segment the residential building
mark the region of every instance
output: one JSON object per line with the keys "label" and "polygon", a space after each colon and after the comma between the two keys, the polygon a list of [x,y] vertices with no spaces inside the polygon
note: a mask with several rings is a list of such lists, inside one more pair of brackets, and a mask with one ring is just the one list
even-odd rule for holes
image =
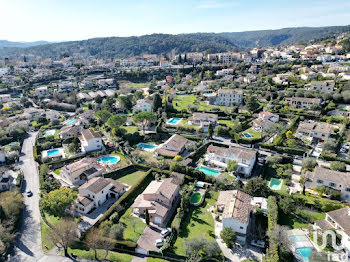
{"label": "residential building", "polygon": [[334,129],[338,128],[339,127],[323,122],[308,121],[306,120],[302,122],[300,122],[298,127],[296,131],[296,137],[301,138],[306,138],[310,140],[317,141],[323,141],[331,136],[332,133]]}
{"label": "residential building", "polygon": [[254,150],[238,147],[230,147],[230,148],[214,146],[215,145],[210,145],[207,150],[207,154],[205,156],[205,160],[211,164],[222,168],[226,168],[229,161],[235,160],[238,166],[236,173],[242,174],[246,177],[250,176],[252,172],[254,165],[255,165],[257,152]]}
{"label": "residential building", "polygon": [[224,69],[216,71],[216,76],[223,76],[232,75],[234,73],[234,69]]}
{"label": "residential building", "polygon": [[152,101],[148,99],[140,99],[136,101],[136,105],[133,107],[133,111],[134,113],[139,112],[152,112],[153,106],[153,101]]}
{"label": "residential building", "polygon": [[203,132],[208,132],[209,127],[210,125],[215,126],[217,125],[218,121],[218,115],[214,114],[197,112],[192,114],[194,115],[188,119],[189,124],[200,126],[202,128]]}
{"label": "residential building", "polygon": [[50,120],[48,121],[59,120],[61,118],[61,114],[57,111],[51,110],[49,110],[45,112],[45,115],[46,119]]}
{"label": "residential building", "polygon": [[259,113],[259,117],[258,118],[253,120],[253,129],[257,131],[258,132],[265,132],[269,130],[272,126],[274,124],[278,122],[279,120],[279,115],[271,113],[271,112],[264,111]]}
{"label": "residential building", "polygon": [[306,88],[309,90],[316,90],[322,92],[330,92],[335,91],[335,84],[333,80],[328,80],[330,81],[312,81],[310,85]]}
{"label": "residential building", "polygon": [[101,135],[97,133],[90,129],[83,129],[81,132],[80,142],[81,144],[81,151],[86,153],[94,151],[98,151],[103,149],[103,145]]}
{"label": "residential building", "polygon": [[332,170],[317,166],[313,172],[308,172],[306,175],[306,181],[305,185],[307,189],[319,188],[323,186],[339,191],[341,195],[342,200],[350,201],[350,173],[343,172],[337,171]]}
{"label": "residential building", "polygon": [[179,135],[175,134],[174,134],[164,143],[158,147],[155,151],[157,153],[161,155],[172,157],[174,157],[177,155],[179,155],[184,152],[186,144],[190,142],[189,140]]}
{"label": "residential building", "polygon": [[177,204],[180,198],[179,190],[180,186],[177,184],[173,183],[173,178],[167,178],[159,181],[157,180],[151,182],[147,187],[142,194],[137,197],[131,207],[132,209],[132,213],[139,216],[144,217],[146,210],[148,210],[150,221],[155,224],[161,225],[161,226],[165,224],[170,216],[176,209]]}
{"label": "residential building", "polygon": [[37,88],[36,88],[34,93],[36,96],[41,95],[47,95],[48,93],[48,87],[46,86],[42,86]]}
{"label": "residential building", "polygon": [[253,206],[251,205],[252,197],[242,191],[238,190],[230,190],[228,191],[220,191],[216,204],[217,211],[220,213],[221,220],[224,228],[230,228],[236,232],[237,240],[240,244],[245,244],[249,225],[250,223],[250,217],[253,210]]}
{"label": "residential building", "polygon": [[334,230],[338,233],[337,234],[341,235],[341,240],[345,251],[349,253],[350,255],[350,207],[346,207],[332,211],[326,213],[326,216],[324,220],[320,220],[316,221],[314,225],[314,229],[329,230]]}
{"label": "residential building", "polygon": [[84,183],[94,177],[103,176],[101,175],[105,172],[105,168],[102,165],[98,163],[96,158],[84,158],[76,162],[74,162],[61,168],[60,173],[61,177],[67,182],[73,185],[80,185]]}
{"label": "residential building", "polygon": [[294,75],[293,74],[292,72],[288,72],[283,74],[278,74],[274,77],[272,79],[275,83],[280,84],[287,85],[288,83],[288,78]]}
{"label": "residential building", "polygon": [[13,178],[10,174],[6,168],[0,168],[0,192],[1,192],[5,191],[10,190],[12,184]]}
{"label": "residential building", "polygon": [[90,212],[94,208],[96,208],[102,205],[109,199],[113,199],[117,200],[121,195],[123,195],[126,189],[126,186],[110,178],[94,177],[86,183],[79,187],[78,192],[79,190],[78,197],[74,204],[76,211],[86,214]]}
{"label": "residential building", "polygon": [[314,98],[296,97],[286,97],[285,100],[291,107],[302,108],[307,108],[311,106],[320,106],[322,101],[322,100],[318,98]]}
{"label": "residential building", "polygon": [[73,90],[74,88],[74,84],[72,82],[68,81],[62,81],[64,82],[60,82],[58,85],[58,91],[61,92],[69,92]]}
{"label": "residential building", "polygon": [[10,94],[0,94],[0,103],[6,103],[11,102],[12,99]]}
{"label": "residential building", "polygon": [[67,139],[67,138],[79,136],[81,133],[81,127],[77,125],[69,125],[62,127],[62,128],[60,132],[60,138],[63,139]]}
{"label": "residential building", "polygon": [[216,96],[210,96],[209,99],[209,103],[214,105],[227,106],[239,105],[242,104],[243,98],[243,90],[239,89],[219,89]]}

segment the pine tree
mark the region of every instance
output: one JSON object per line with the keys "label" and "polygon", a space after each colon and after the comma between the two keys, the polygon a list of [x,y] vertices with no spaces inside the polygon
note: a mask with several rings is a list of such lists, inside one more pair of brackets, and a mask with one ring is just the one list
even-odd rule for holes
{"label": "pine tree", "polygon": [[146,209],[145,216],[146,224],[149,225],[150,223],[150,218],[149,214],[148,209]]}

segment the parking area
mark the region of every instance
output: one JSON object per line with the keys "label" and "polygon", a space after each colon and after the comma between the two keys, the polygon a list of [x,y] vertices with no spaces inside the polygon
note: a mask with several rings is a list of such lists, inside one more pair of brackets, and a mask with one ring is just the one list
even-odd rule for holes
{"label": "parking area", "polygon": [[161,237],[160,233],[164,229],[156,225],[152,224],[152,225],[147,226],[141,236],[137,243],[137,247],[136,252],[143,254],[145,254],[149,251],[159,251],[159,247],[156,247],[155,242],[157,239],[161,239]]}

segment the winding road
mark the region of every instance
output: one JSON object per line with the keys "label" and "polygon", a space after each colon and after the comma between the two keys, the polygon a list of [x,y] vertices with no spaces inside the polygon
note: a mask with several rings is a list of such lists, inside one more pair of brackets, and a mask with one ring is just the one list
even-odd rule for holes
{"label": "winding road", "polygon": [[[24,196],[24,209],[21,221],[19,232],[13,252],[8,259],[10,261],[32,262],[43,261],[53,262],[70,261],[72,260],[64,257],[53,255],[48,255],[43,252],[41,246],[40,214],[39,207],[39,196],[40,190],[39,181],[39,177],[36,163],[33,156],[33,146],[38,132],[28,133],[28,137],[24,140],[21,153],[18,164],[23,172],[24,176],[22,187],[22,192]],[[33,192],[33,196],[29,197],[26,196],[26,192],[30,190]]]}

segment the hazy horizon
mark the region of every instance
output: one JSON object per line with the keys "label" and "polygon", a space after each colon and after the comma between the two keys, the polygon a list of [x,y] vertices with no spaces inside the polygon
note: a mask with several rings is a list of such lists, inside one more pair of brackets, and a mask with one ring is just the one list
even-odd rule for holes
{"label": "hazy horizon", "polygon": [[283,3],[276,0],[263,1],[253,0],[244,1],[214,0],[180,0],[175,3],[158,0],[136,0],[131,4],[118,0],[102,0],[98,2],[91,0],[78,0],[74,1],[62,0],[0,0],[0,7],[2,14],[0,18],[0,24],[5,25],[0,27],[0,35],[2,40],[18,42],[30,42],[39,41],[60,42],[80,40],[102,37],[114,37],[139,36],[157,33],[168,34],[205,33],[237,32],[263,30],[272,30],[295,27],[312,27],[349,25],[350,9],[350,1],[336,0],[332,1],[318,0],[303,1],[299,0]]}

